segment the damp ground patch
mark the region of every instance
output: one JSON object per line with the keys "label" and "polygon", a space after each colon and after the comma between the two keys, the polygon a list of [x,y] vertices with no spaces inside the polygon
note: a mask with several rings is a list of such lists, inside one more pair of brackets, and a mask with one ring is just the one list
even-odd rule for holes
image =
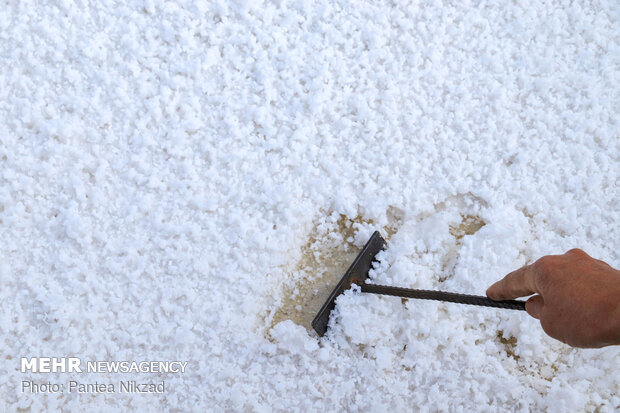
{"label": "damp ground patch", "polygon": [[[373,221],[359,216],[351,218],[340,214],[338,219],[332,222],[314,229],[307,242],[302,249],[302,257],[295,270],[298,274],[296,283],[284,289],[282,305],[276,311],[272,320],[272,326],[284,320],[291,320],[296,323],[311,331],[311,322],[333,289],[359,252],[361,248],[356,246],[353,242],[356,232],[357,225],[373,225]],[[402,222],[402,212],[395,208],[389,208],[388,213],[389,224],[383,229],[387,239],[397,232],[399,226]]]}
{"label": "damp ground patch", "polygon": [[282,305],[275,313],[272,322],[272,326],[284,320],[291,320],[310,331],[312,330],[311,323],[321,306],[352,261],[359,252],[359,248],[353,244],[353,238],[355,234],[354,224],[369,224],[373,222],[365,220],[358,216],[352,219],[342,215],[339,219],[326,228],[315,228],[308,241],[302,249],[302,257],[297,266],[296,271],[300,273],[298,282],[285,289]]}
{"label": "damp ground patch", "polygon": [[454,236],[458,240],[462,239],[465,235],[473,235],[483,227],[486,223],[480,217],[471,215],[462,215],[462,219],[459,225],[455,226],[450,226],[450,234]]}

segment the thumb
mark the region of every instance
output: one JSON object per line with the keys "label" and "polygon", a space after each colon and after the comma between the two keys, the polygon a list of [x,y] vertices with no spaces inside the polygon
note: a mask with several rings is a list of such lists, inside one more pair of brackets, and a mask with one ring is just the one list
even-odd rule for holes
{"label": "thumb", "polygon": [[527,300],[525,307],[528,314],[534,318],[539,319],[544,305],[544,298],[540,295],[534,295]]}

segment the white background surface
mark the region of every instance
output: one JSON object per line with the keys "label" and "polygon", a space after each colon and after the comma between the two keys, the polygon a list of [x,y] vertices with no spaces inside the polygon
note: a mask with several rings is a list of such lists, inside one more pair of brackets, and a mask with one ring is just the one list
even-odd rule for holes
{"label": "white background surface", "polygon": [[[483,294],[488,285],[508,272],[543,255],[578,247],[618,268],[619,93],[619,11],[617,1],[574,2],[306,1],[93,1],[56,2],[7,1],[0,8],[0,334],[2,410],[169,411],[542,411],[612,411],[620,406],[619,349],[576,350],[546,337],[535,320],[513,312],[359,295],[349,291],[339,302],[338,322],[322,341],[290,321],[271,327],[270,319],[290,289],[305,282],[296,265],[311,234],[322,234],[318,244],[340,243],[336,222],[342,216],[363,219],[353,243],[360,247],[375,228],[384,231],[398,217],[398,227],[374,279],[395,285]],[[189,360],[187,374],[162,376],[136,375],[135,380],[166,380],[166,395],[48,395],[19,393],[20,381],[117,381],[115,375],[20,374],[18,357],[73,355],[89,360]],[[461,221],[461,215],[479,216],[487,225],[457,242],[448,229]],[[498,337],[518,339],[510,350]]]}

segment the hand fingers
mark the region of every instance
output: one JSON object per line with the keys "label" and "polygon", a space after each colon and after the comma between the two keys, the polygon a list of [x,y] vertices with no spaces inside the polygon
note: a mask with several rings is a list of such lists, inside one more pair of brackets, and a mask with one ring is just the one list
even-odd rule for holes
{"label": "hand fingers", "polygon": [[497,282],[487,289],[486,293],[488,297],[494,300],[507,300],[530,295],[538,292],[536,286],[536,273],[532,265],[528,265],[508,274],[501,280]]}
{"label": "hand fingers", "polygon": [[536,319],[540,319],[541,312],[544,305],[544,298],[540,295],[534,295],[527,300],[525,307],[528,314]]}

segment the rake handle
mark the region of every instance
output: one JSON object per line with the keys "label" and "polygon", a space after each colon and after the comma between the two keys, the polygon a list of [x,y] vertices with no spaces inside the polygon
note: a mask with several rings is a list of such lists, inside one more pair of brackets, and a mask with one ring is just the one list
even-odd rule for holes
{"label": "rake handle", "polygon": [[495,301],[483,296],[472,295],[448,292],[429,290],[411,289],[371,284],[364,284],[360,287],[362,292],[369,293],[396,296],[406,298],[422,299],[442,301],[464,304],[525,311],[525,301],[511,300]]}

